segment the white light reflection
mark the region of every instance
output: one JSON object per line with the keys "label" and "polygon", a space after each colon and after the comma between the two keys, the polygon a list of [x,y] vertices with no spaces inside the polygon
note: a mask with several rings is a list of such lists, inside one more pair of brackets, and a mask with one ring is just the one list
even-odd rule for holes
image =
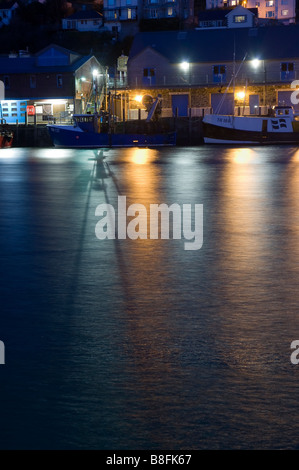
{"label": "white light reflection", "polygon": [[23,157],[23,155],[21,155],[20,149],[16,148],[8,148],[4,149],[0,149],[0,160],[13,159],[22,159]]}
{"label": "white light reflection", "polygon": [[44,149],[40,149],[40,151],[35,155],[34,156],[41,159],[65,159],[72,158],[74,155],[74,151],[71,149],[63,149],[48,148]]}

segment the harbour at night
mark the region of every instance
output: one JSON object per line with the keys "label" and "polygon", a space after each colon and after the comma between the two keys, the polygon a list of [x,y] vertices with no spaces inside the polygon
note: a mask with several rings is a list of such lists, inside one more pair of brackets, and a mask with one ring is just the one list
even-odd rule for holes
{"label": "harbour at night", "polygon": [[[105,151],[106,171],[98,174],[93,150],[7,149],[0,161],[1,215],[1,339],[5,342],[6,362],[1,368],[1,448],[12,449],[254,449],[296,449],[298,445],[297,386],[297,366],[291,363],[291,343],[298,338],[298,211],[299,155],[295,147],[216,148],[204,146],[200,148],[152,149],[121,149]],[[116,208],[119,195],[126,195],[128,204],[179,203],[204,204],[203,247],[195,251],[184,250],[184,239],[100,240],[95,235],[97,205],[109,202]]]}
{"label": "harbour at night", "polygon": [[97,465],[114,468],[117,464],[144,469],[154,465],[202,465],[203,451],[244,450],[299,450],[298,374],[299,368],[299,53],[299,0],[0,0],[0,450],[97,450]]}

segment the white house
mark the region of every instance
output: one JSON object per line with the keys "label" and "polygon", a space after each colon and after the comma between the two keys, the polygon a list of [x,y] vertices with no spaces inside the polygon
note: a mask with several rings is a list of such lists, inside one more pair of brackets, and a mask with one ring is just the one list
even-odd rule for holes
{"label": "white house", "polygon": [[230,7],[234,7],[238,5],[248,8],[258,8],[258,18],[263,19],[273,19],[278,20],[286,24],[295,22],[296,12],[296,0],[206,0],[206,9],[208,10],[216,8]]}
{"label": "white house", "polygon": [[240,5],[239,5],[233,9],[226,15],[227,21],[227,27],[230,28],[251,27],[255,26],[255,15],[252,10],[251,12],[249,9],[245,8]]}
{"label": "white house", "polygon": [[216,9],[203,11],[198,13],[197,18],[198,16],[198,29],[225,28],[250,28],[256,26],[257,16],[257,11],[256,7],[249,10],[239,5],[234,8]]}
{"label": "white house", "polygon": [[98,12],[94,10],[81,10],[67,17],[62,20],[62,29],[67,30],[77,30],[81,32],[88,31],[97,31],[101,28],[103,23],[103,19],[102,15]]}
{"label": "white house", "polygon": [[15,0],[14,0],[0,4],[0,28],[5,25],[9,24],[15,12],[19,5],[18,4]]}

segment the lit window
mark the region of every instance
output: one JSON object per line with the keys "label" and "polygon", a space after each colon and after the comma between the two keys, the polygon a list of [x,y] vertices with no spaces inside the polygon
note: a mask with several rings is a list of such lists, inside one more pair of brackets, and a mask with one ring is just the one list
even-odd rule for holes
{"label": "lit window", "polygon": [[281,13],[282,16],[288,16],[288,10],[282,10]]}
{"label": "lit window", "polygon": [[270,1],[266,1],[266,7],[273,7],[274,5],[274,0],[268,0]]}
{"label": "lit window", "polygon": [[132,11],[129,7],[128,10],[127,15],[128,19],[132,19]]}
{"label": "lit window", "polygon": [[170,6],[167,10],[167,12],[168,16],[172,16],[173,14],[173,8],[171,7]]}
{"label": "lit window", "polygon": [[245,23],[247,18],[246,17],[245,15],[235,15],[233,19],[233,22],[236,23]]}

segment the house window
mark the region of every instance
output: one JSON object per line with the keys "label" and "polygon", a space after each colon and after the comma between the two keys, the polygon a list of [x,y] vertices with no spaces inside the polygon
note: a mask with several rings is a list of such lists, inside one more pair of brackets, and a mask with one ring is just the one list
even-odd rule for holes
{"label": "house window", "polygon": [[232,0],[231,2],[231,6],[236,6],[237,4],[236,0]]}
{"label": "house window", "polygon": [[216,83],[222,83],[226,81],[226,66],[224,65],[217,65],[213,66],[213,82]]}
{"label": "house window", "polygon": [[154,68],[144,68],[143,71],[143,82],[142,80],[143,85],[155,85],[156,81],[156,73]]}
{"label": "house window", "polygon": [[281,5],[288,5],[288,0],[281,0]]}
{"label": "house window", "polygon": [[62,88],[63,82],[63,80],[62,75],[58,74],[60,75],[57,75],[57,88]]}
{"label": "house window", "polygon": [[274,18],[275,14],[274,11],[267,11],[266,14],[266,18]]}
{"label": "house window", "polygon": [[127,14],[128,19],[132,19],[132,11],[129,7],[128,9]]}
{"label": "house window", "polygon": [[256,8],[260,7],[260,2],[256,2],[255,5]]}
{"label": "house window", "polygon": [[4,76],[3,80],[4,84],[4,86],[6,89],[10,88],[10,77],[8,76]]}
{"label": "house window", "polygon": [[30,88],[36,88],[36,75],[31,75],[30,78]]}
{"label": "house window", "polygon": [[236,23],[245,23],[247,18],[245,15],[235,15],[233,18],[233,22]]}
{"label": "house window", "polygon": [[274,5],[274,0],[268,0],[270,1],[266,1],[266,7],[273,7]]}
{"label": "house window", "polygon": [[172,7],[168,7],[167,11],[167,15],[170,16],[174,15],[173,14],[173,8]]}
{"label": "house window", "polygon": [[282,16],[288,16],[288,12],[289,14],[288,10],[282,10],[281,13]]}
{"label": "house window", "polygon": [[158,10],[156,9],[150,9],[150,10],[149,14],[150,18],[157,18],[158,16]]}
{"label": "house window", "polygon": [[114,6],[115,4],[115,0],[108,0],[108,6]]}
{"label": "house window", "polygon": [[158,0],[149,0],[149,3],[153,4],[154,3],[158,3]]}
{"label": "house window", "polygon": [[133,0],[126,0],[126,5],[131,5],[132,1]]}
{"label": "house window", "polygon": [[295,77],[294,63],[289,63],[283,62],[285,63],[281,63],[281,80],[293,80]]}

